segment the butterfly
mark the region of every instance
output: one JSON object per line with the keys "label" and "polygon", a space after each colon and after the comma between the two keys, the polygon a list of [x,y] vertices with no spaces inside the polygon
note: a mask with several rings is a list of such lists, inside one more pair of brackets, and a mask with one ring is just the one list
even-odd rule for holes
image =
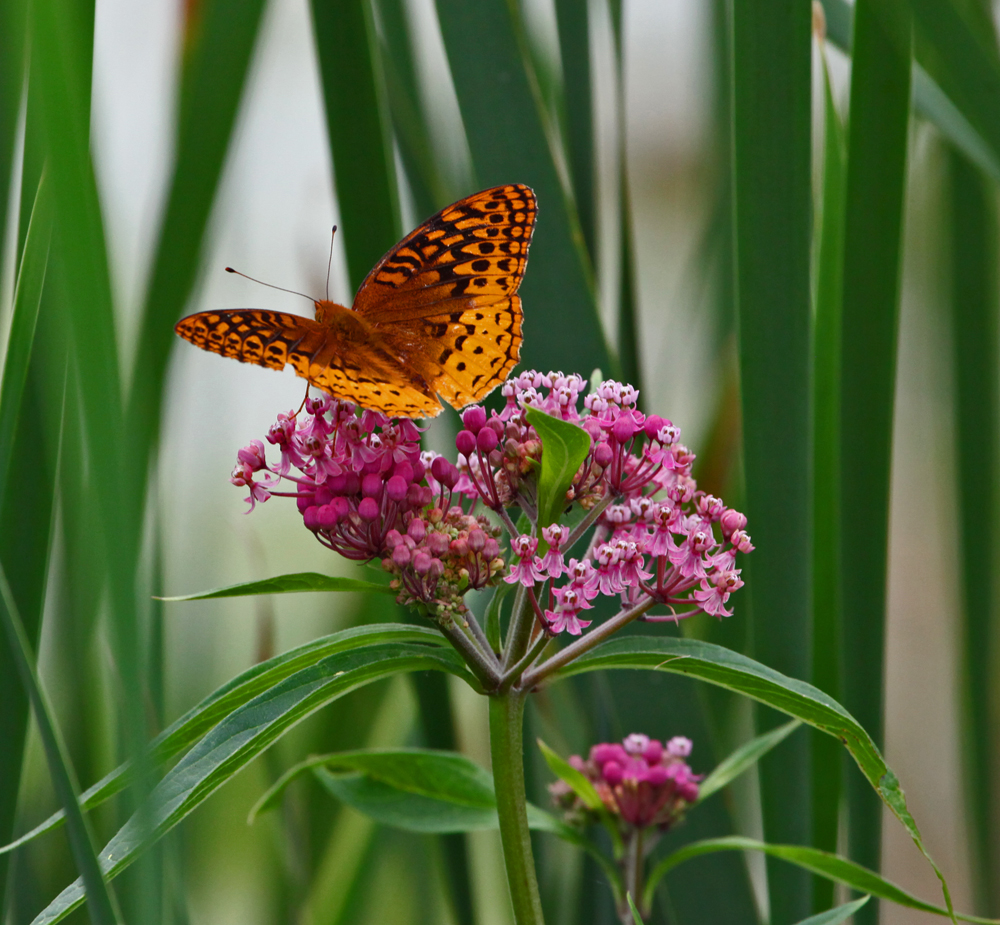
{"label": "butterfly", "polygon": [[443,411],[438,396],[457,410],[482,399],[505,380],[518,361],[522,337],[522,306],[517,291],[523,277],[537,210],[535,195],[526,185],[514,184],[488,189],[459,200],[428,219],[383,256],[360,285],[351,308],[325,300],[315,300],[315,320],[288,313],[251,309],[199,312],[176,323],[175,333],[202,349],[276,370],[290,364],[296,374],[332,396],[395,417],[430,418]]}

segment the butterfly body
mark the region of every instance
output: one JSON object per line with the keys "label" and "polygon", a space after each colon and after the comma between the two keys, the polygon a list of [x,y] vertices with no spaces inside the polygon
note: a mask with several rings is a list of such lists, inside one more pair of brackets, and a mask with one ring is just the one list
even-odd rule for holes
{"label": "butterfly body", "polygon": [[536,211],[535,196],[527,186],[511,185],[483,191],[447,207],[417,228],[379,261],[360,287],[351,308],[324,299],[315,303],[315,320],[280,312],[250,309],[199,313],[181,320],[174,329],[182,337],[205,350],[275,369],[291,365],[297,374],[337,398],[394,416],[433,417],[442,410],[437,394],[456,409],[480,400],[504,380],[518,361],[521,341],[522,311],[517,289],[523,277]]}

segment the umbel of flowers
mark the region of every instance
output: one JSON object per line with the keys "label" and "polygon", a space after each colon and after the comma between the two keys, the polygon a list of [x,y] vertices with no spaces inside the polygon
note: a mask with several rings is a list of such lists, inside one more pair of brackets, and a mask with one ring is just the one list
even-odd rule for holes
{"label": "umbel of flowers", "polygon": [[[247,489],[250,507],[273,496],[294,497],[305,526],[328,548],[354,561],[380,559],[404,605],[416,605],[446,630],[458,630],[464,655],[474,656],[479,677],[496,684],[506,671],[463,599],[466,592],[508,582],[522,588],[517,601],[534,617],[527,636],[540,657],[546,640],[561,634],[580,637],[593,623],[588,615],[599,598],[617,599],[620,614],[600,626],[602,638],[629,620],[679,620],[699,612],[729,617],[728,598],[742,583],[735,557],[752,550],[744,516],[713,496],[699,491],[690,471],[695,457],[680,440],[680,430],[667,419],[639,412],[635,388],[608,380],[584,395],[586,383],[580,376],[529,371],[503,384],[504,409],[489,413],[480,405],[464,410],[455,461],[420,450],[420,430],[411,420],[395,420],[327,397],[307,399],[302,414],[281,414],[266,436],[279,459],[269,464],[265,443],[258,439],[239,451],[231,482]],[[544,451],[543,440],[528,418],[532,408],[579,428],[589,436],[589,449],[565,492],[565,508],[580,512],[566,523],[539,524],[538,476]],[[513,517],[524,514],[531,528],[519,531]],[[502,532],[509,534],[509,548],[501,547]],[[531,662],[520,667],[535,676]]]}
{"label": "umbel of flowers", "polygon": [[597,805],[583,798],[570,781],[559,779],[549,786],[554,804],[561,809],[567,823],[580,829],[598,821],[607,828],[615,849],[615,857],[621,876],[621,883],[615,883],[618,912],[623,922],[630,923],[632,918],[624,893],[630,893],[638,905],[642,904],[646,858],[661,836],[683,819],[686,809],[698,800],[700,776],[695,775],[686,761],[692,750],[691,740],[678,735],[663,743],[639,732],[625,736],[621,743],[600,743],[592,747],[586,760],[575,754],[568,759],[569,766],[584,776],[601,802]]}

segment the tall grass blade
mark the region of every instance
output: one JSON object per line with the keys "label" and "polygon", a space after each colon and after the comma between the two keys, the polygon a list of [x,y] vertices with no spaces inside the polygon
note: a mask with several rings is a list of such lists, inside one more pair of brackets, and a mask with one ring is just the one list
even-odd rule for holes
{"label": "tall grass blade", "polygon": [[1000,914],[1000,884],[996,880],[1000,855],[992,819],[996,819],[997,801],[993,771],[997,757],[994,710],[995,664],[998,613],[995,582],[984,580],[979,562],[995,563],[998,550],[996,515],[998,508],[998,390],[997,267],[998,221],[995,189],[961,153],[951,149],[947,155],[950,186],[951,309],[958,446],[958,494],[960,507],[963,616],[961,633],[964,724],[963,750],[966,769],[968,820],[971,829],[978,912],[991,915]]}
{"label": "tall grass blade", "polygon": [[25,87],[25,60],[28,0],[7,0],[0,4],[0,219],[3,223],[0,233],[0,248],[5,244],[8,211],[14,163],[18,118]]}
{"label": "tall grass blade", "polygon": [[[173,172],[146,292],[138,343],[131,374],[127,418],[131,446],[148,455],[158,443],[163,386],[169,354],[175,339],[172,326],[182,313],[195,283],[206,228],[238,110],[260,24],[264,0],[204,0],[186,7],[188,14],[184,24],[182,68],[176,129],[177,137]],[[146,465],[136,464],[132,501],[138,514],[145,495]]]}
{"label": "tall grass blade", "polygon": [[[885,614],[889,492],[900,277],[900,253],[907,156],[911,66],[909,13],[903,0],[859,0],[855,10],[845,206],[841,327],[840,440],[840,522],[865,528],[840,531],[840,556],[844,681],[843,703],[881,746],[883,735]],[[849,809],[849,850],[853,861],[878,870],[881,810],[871,791],[856,774],[849,773],[845,783]],[[875,922],[878,909],[871,903],[857,914],[859,923]]]}
{"label": "tall grass blade", "polygon": [[74,773],[34,666],[34,655],[4,570],[0,564],[0,609],[6,637],[24,687],[29,696],[55,790],[66,812],[68,834],[75,862],[80,872],[92,921],[97,925],[116,925],[118,918],[113,900],[100,868],[92,835],[79,803],[79,789]]}
{"label": "tall grass blade", "polygon": [[598,316],[591,269],[573,203],[563,188],[551,148],[559,143],[554,126],[550,123],[527,50],[519,9],[514,2],[467,3],[462,0],[437,0],[436,5],[445,47],[472,156],[477,183],[481,187],[518,182],[532,186],[539,200],[539,219],[533,236],[528,271],[519,291],[525,303],[524,343],[521,354],[523,368],[557,369],[586,375],[599,366],[608,376],[616,370]]}
{"label": "tall grass blade", "polygon": [[596,263],[596,199],[594,113],[591,67],[589,0],[556,0],[555,5],[562,69],[566,149],[568,157],[573,191],[582,235],[592,263]]}
{"label": "tall grass blade", "polygon": [[310,0],[323,89],[328,132],[332,150],[341,228],[344,237],[351,288],[357,288],[376,262],[402,236],[390,124],[372,8],[368,0]]}
{"label": "tall grass blade", "polygon": [[[810,676],[810,507],[809,503],[811,140],[810,55],[811,9],[803,3],[790,9],[740,0],[733,3],[733,130],[737,301],[743,414],[743,440],[747,514],[757,549],[748,570],[756,658],[793,678]],[[760,764],[765,837],[770,841],[809,842],[809,757],[805,739],[788,741]],[[809,877],[768,862],[771,915],[775,921],[795,921],[810,913]],[[764,730],[778,724],[775,713],[761,712],[758,720]]]}
{"label": "tall grass blade", "polygon": [[[817,219],[818,243],[815,273],[815,315],[813,337],[813,384],[814,406],[813,445],[813,551],[812,595],[813,605],[812,680],[816,686],[838,700],[841,696],[840,613],[838,604],[839,548],[840,535],[838,458],[839,446],[839,392],[844,213],[844,184],[846,168],[845,132],[835,105],[828,71],[824,60],[824,133],[822,198]],[[838,745],[824,735],[811,735],[813,846],[826,851],[836,851],[841,791],[841,764]],[[830,907],[834,900],[832,881],[815,877],[813,885],[813,909],[817,912]]]}

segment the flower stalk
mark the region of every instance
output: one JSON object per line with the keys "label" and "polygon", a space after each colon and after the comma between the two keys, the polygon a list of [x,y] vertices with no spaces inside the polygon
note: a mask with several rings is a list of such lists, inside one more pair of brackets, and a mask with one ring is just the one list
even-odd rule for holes
{"label": "flower stalk", "polygon": [[523,720],[526,696],[522,692],[512,691],[489,696],[489,725],[492,766],[501,839],[511,901],[516,925],[544,925],[527,819],[523,747]]}

